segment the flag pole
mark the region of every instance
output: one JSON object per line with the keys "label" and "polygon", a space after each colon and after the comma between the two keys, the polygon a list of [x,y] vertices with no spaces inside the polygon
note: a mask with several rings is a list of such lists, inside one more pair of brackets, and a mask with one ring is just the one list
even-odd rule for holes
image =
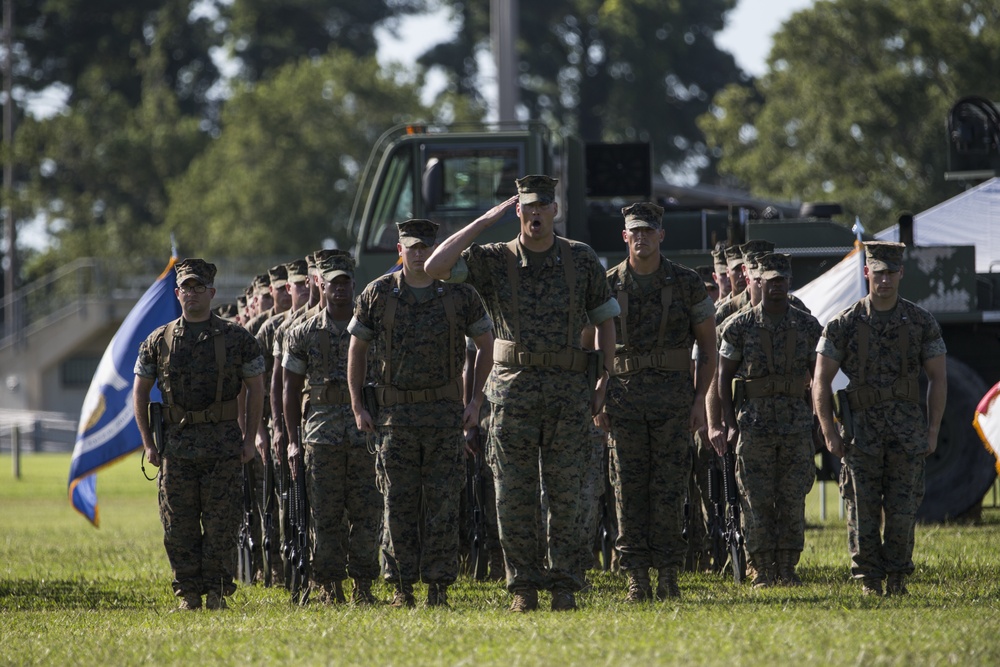
{"label": "flag pole", "polygon": [[859,255],[861,267],[860,277],[861,283],[861,294],[867,294],[867,287],[864,275],[865,259],[865,254],[863,251],[863,245],[862,236],[865,231],[859,216],[856,216],[852,231],[855,235],[856,239],[856,247],[860,250]]}

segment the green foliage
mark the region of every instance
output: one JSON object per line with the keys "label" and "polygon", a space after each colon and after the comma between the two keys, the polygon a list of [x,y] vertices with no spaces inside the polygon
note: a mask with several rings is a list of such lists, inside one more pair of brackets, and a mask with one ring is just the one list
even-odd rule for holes
{"label": "green foliage", "polygon": [[170,205],[166,218],[168,228],[176,232],[179,245],[189,253],[220,258],[259,254],[262,247],[275,256],[302,256],[336,233],[339,244],[347,246],[346,228],[360,171],[379,134],[396,123],[428,116],[419,100],[420,80],[410,80],[402,70],[382,70],[373,58],[359,59],[344,51],[335,51],[323,58],[304,60],[279,70],[270,80],[238,89],[225,107],[220,137],[191,164],[189,171],[170,185]]}
{"label": "green foliage", "polygon": [[234,0],[221,7],[228,24],[226,39],[231,53],[241,61],[241,76],[252,81],[266,78],[277,69],[303,58],[317,58],[334,47],[348,51],[359,57],[374,56],[378,47],[374,34],[376,26],[384,24],[391,26],[403,15],[416,13],[425,9],[426,0],[339,0],[333,3],[328,0]]}
{"label": "green foliage", "polygon": [[[655,0],[599,2],[592,0],[566,0],[544,3],[520,3],[520,96],[531,118],[539,118],[590,141],[651,141],[656,162],[668,169],[712,172],[712,159],[694,119],[706,111],[714,94],[727,84],[739,79],[740,73],[732,57],[715,46],[714,34],[723,28],[723,15],[735,6],[735,0],[713,0],[695,3]],[[450,1],[463,26],[452,42],[435,47],[421,58],[421,63],[441,65],[451,72],[459,90],[476,92],[480,84],[477,66],[470,54],[486,47],[489,36],[489,13],[486,3]]]}
{"label": "green foliage", "polygon": [[961,96],[974,94],[1000,100],[1000,87],[994,74],[1000,70],[1000,36],[988,27],[1000,21],[1000,7],[995,2],[958,0],[887,0],[879,3],[862,0],[821,0],[812,8],[795,13],[775,36],[767,73],[749,89],[732,84],[714,99],[714,111],[699,121],[711,145],[721,150],[720,172],[731,176],[757,196],[806,201],[840,201],[851,218],[858,214],[871,232],[892,224],[900,210],[921,211],[960,192],[960,187],[944,181],[947,151],[944,123],[949,109]]}
{"label": "green foliage", "polygon": [[[10,456],[0,456],[0,615],[4,662],[23,664],[229,664],[586,665],[668,664],[689,665],[861,665],[999,664],[1000,654],[992,622],[1000,613],[1000,569],[996,557],[1000,510],[987,507],[980,525],[917,526],[916,570],[907,598],[866,599],[849,579],[845,527],[836,517],[836,486],[829,484],[829,520],[819,520],[817,489],[808,498],[806,546],[800,570],[806,586],[756,591],[711,573],[681,575],[682,601],[625,605],[623,576],[591,571],[592,591],[579,596],[581,608],[575,613],[513,615],[506,611],[509,595],[500,584],[460,579],[451,594],[452,609],[395,610],[383,605],[364,610],[347,606],[290,606],[287,591],[241,586],[225,612],[169,613],[178,603],[170,594],[170,575],[157,516],[155,483],[143,481],[134,455],[98,474],[102,527],[97,531],[70,509],[65,496],[68,455],[24,456],[22,481],[9,479]],[[374,591],[383,601],[390,597],[389,587],[379,583]]]}

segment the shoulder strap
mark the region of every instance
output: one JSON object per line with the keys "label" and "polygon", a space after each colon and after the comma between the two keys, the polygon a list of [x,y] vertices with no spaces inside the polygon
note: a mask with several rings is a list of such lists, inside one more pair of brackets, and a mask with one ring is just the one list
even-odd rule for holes
{"label": "shoulder strap", "polygon": [[629,295],[625,287],[625,277],[627,273],[627,264],[625,263],[619,265],[617,273],[617,288],[616,299],[619,305],[620,311],[619,315],[622,344],[625,350],[629,349],[628,325]]}
{"label": "shoulder strap", "polygon": [[572,249],[568,240],[557,236],[556,239],[560,246],[560,255],[562,259],[568,290],[569,297],[567,345],[568,348],[574,348],[579,346],[579,342],[578,337],[575,332],[575,322],[576,298],[575,283],[576,273],[572,253]]}
{"label": "shoulder strap", "polygon": [[668,275],[665,279],[665,283],[661,290],[661,315],[657,340],[657,348],[664,348],[669,310],[672,303],[672,293],[676,275],[671,264],[666,265]]}
{"label": "shoulder strap", "polygon": [[446,289],[444,283],[438,282],[436,286],[437,291],[445,311],[449,327],[449,344],[448,348],[449,368],[449,380],[455,380],[458,376],[454,352],[456,343],[456,323],[457,319],[454,298],[454,290]]}
{"label": "shoulder strap", "polygon": [[508,282],[511,290],[511,313],[512,315],[508,324],[511,328],[512,342],[516,343],[520,343],[519,318],[519,284],[517,250],[517,237],[506,244],[507,249],[506,258]]}
{"label": "shoulder strap", "polygon": [[180,324],[182,318],[179,318],[166,325],[163,338],[160,339],[160,358],[161,378],[160,389],[166,406],[172,406],[174,403],[172,393],[172,381],[170,365],[170,357],[174,348],[175,332],[176,327]]}
{"label": "shoulder strap", "polygon": [[392,385],[392,338],[396,307],[401,293],[403,274],[402,268],[394,274],[395,284],[388,296],[386,306],[383,317],[383,325],[385,332],[386,341],[385,364],[385,385]]}

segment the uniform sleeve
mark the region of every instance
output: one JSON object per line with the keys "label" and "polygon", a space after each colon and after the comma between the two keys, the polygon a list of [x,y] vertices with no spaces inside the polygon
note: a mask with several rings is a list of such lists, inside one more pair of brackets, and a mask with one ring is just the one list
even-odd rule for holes
{"label": "uniform sleeve", "polygon": [[358,298],[353,317],[347,328],[350,334],[362,340],[370,342],[375,338],[376,328],[373,311],[375,296],[375,283],[370,283]]}
{"label": "uniform sleeve", "polygon": [[942,335],[941,329],[939,323],[931,316],[926,316],[923,326],[923,341],[921,349],[921,363],[938,356],[945,355],[947,351]]}
{"label": "uniform sleeve", "polygon": [[465,299],[467,303],[467,313],[465,331],[465,335],[470,338],[474,338],[493,329],[493,321],[487,314],[481,298],[476,290],[470,286],[463,286],[467,288],[465,292]]}
{"label": "uniform sleeve", "polygon": [[742,328],[740,325],[740,318],[729,318],[722,327],[720,339],[721,339],[719,354],[724,357],[736,361],[741,361],[743,357],[742,354],[743,345],[742,334]]}
{"label": "uniform sleeve", "polygon": [[257,339],[248,332],[240,328],[238,330],[244,332],[241,354],[243,359],[243,363],[241,367],[241,377],[245,379],[263,374],[266,369],[266,364]]}
{"label": "uniform sleeve", "polygon": [[837,362],[842,363],[846,355],[846,339],[845,322],[841,315],[833,319],[828,323],[823,331],[816,348],[816,352]]}
{"label": "uniform sleeve", "polygon": [[139,347],[139,351],[134,368],[134,374],[140,377],[150,379],[155,379],[157,375],[158,355],[158,349],[154,342],[154,337],[157,332],[154,332],[141,343]]}
{"label": "uniform sleeve", "polygon": [[305,328],[303,324],[295,327],[288,331],[285,338],[286,344],[286,350],[281,361],[282,367],[296,374],[305,376],[307,373],[308,363],[308,359],[307,355],[303,349],[303,344],[305,336]]}
{"label": "uniform sleeve", "polygon": [[691,321],[694,326],[708,319],[715,317],[715,306],[713,302],[706,292],[703,300],[695,304],[691,310]]}

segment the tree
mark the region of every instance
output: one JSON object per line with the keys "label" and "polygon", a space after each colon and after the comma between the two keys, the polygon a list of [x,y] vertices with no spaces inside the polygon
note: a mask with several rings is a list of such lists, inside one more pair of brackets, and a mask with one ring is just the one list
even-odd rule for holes
{"label": "tree", "polygon": [[349,217],[360,170],[379,135],[389,127],[410,118],[428,117],[429,113],[419,102],[420,80],[400,80],[401,70],[382,70],[373,58],[357,58],[344,51],[336,51],[325,57],[285,66],[263,83],[238,88],[223,111],[221,136],[171,186],[166,228],[176,232],[179,245],[189,252],[215,257],[256,256],[266,254],[291,258],[311,251],[332,236],[345,248],[349,242],[345,223]]}
{"label": "tree", "polygon": [[231,55],[241,61],[243,78],[252,81],[263,79],[272,72],[303,57],[318,58],[334,47],[346,50],[357,56],[374,56],[377,49],[375,27],[384,26],[391,30],[401,16],[425,10],[425,0],[343,0],[333,3],[328,0],[234,0],[223,7],[223,12],[228,21],[227,39]]}
{"label": "tree", "polygon": [[[690,173],[701,170],[711,175],[712,161],[696,122],[716,92],[742,76],[731,55],[716,48],[713,35],[724,26],[724,14],[735,6],[736,0],[709,0],[693,3],[635,0],[629,3],[592,0],[555,0],[545,3],[521,3],[519,27],[520,85],[523,104],[532,118],[540,118],[567,131],[577,132],[585,141],[652,141],[655,160],[668,170]],[[474,53],[488,48],[489,14],[487,4],[449,0],[463,25],[453,41],[433,48],[420,59],[424,65],[440,65],[451,72],[456,88],[480,95],[481,82]]]}
{"label": "tree", "polygon": [[900,210],[919,211],[958,193],[958,186],[944,182],[947,148],[944,125],[949,108],[963,95],[976,94],[1000,100],[1000,87],[995,74],[1000,68],[1000,34],[988,28],[1000,22],[1000,5],[987,0],[824,0],[792,16],[775,36],[767,74],[751,87],[729,86],[713,100],[714,110],[699,121],[709,140],[722,153],[719,169],[760,196],[787,199],[839,201],[852,218],[858,214],[871,232],[893,223]]}

